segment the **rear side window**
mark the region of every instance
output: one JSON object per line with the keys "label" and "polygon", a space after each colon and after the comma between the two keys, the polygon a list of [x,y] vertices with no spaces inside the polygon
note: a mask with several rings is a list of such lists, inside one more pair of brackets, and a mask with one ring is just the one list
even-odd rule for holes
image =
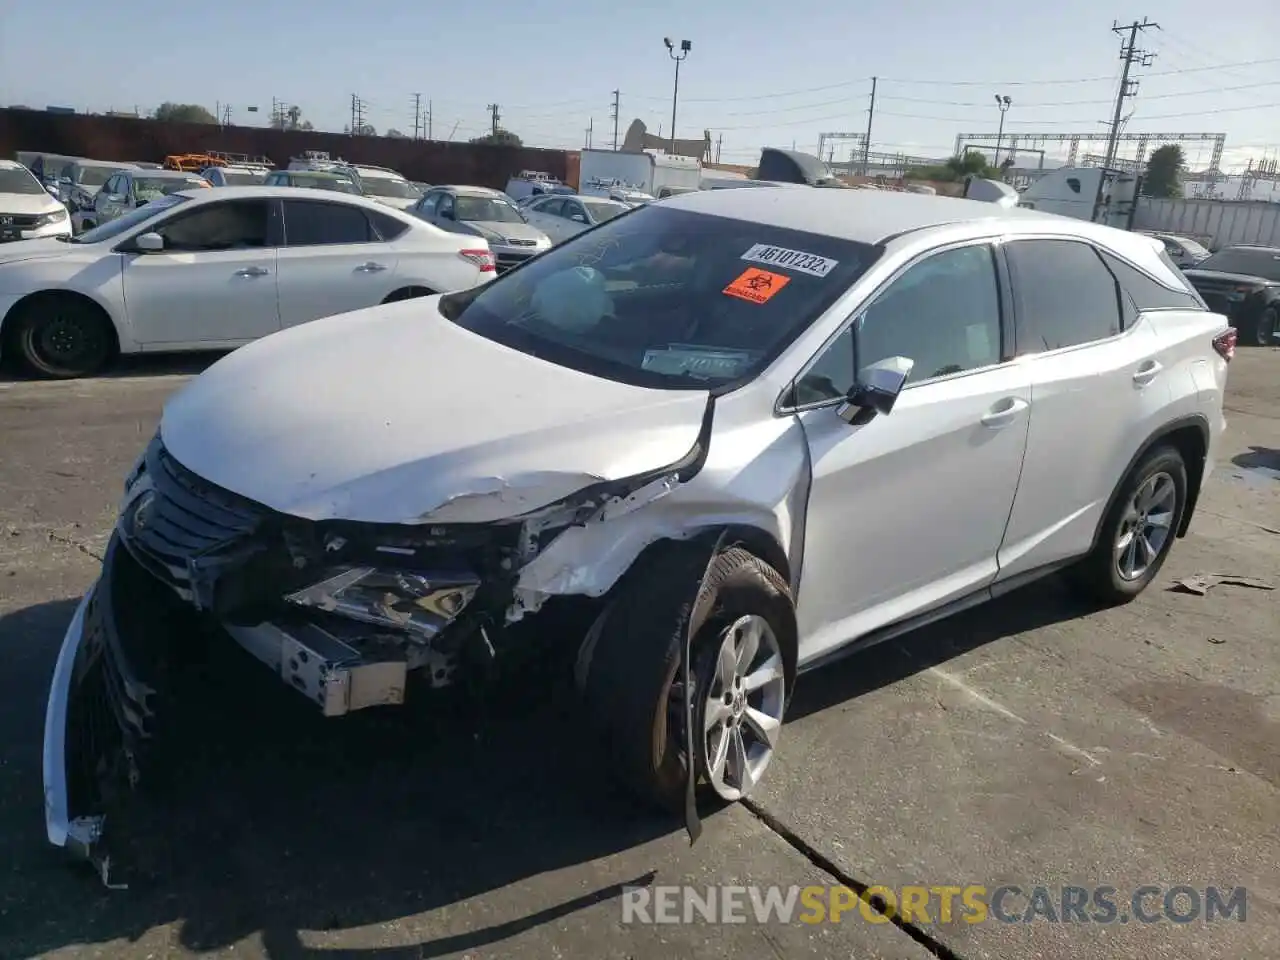
{"label": "rear side window", "polygon": [[378,212],[370,212],[369,214],[379,237],[385,241],[391,241],[396,239],[408,229],[408,224],[392,216]]}
{"label": "rear side window", "polygon": [[1056,240],[1021,240],[1007,244],[1007,254],[1017,305],[1017,352],[1023,354],[1056,350],[1109,338],[1118,334],[1122,327],[1120,286],[1091,246],[1080,242]]}
{"label": "rear side window", "polygon": [[369,220],[362,209],[338,203],[286,200],[284,204],[284,221],[287,247],[359,243],[363,243],[378,239],[373,233]]}
{"label": "rear side window", "polygon": [[[1200,310],[1205,309],[1198,295],[1168,288],[1137,268],[1105,252],[1101,252],[1102,258],[1138,311],[1167,309]],[[1181,278],[1181,271],[1168,262],[1175,275]],[[1168,258],[1166,253],[1162,259]]]}

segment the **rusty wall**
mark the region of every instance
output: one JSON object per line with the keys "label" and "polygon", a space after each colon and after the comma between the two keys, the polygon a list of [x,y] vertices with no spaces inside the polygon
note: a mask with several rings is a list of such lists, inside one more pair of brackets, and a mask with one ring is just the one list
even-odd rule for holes
{"label": "rusty wall", "polygon": [[159,122],[145,119],[88,115],[63,115],[31,110],[0,109],[0,157],[13,157],[18,150],[122,161],[160,161],[167,155],[214,150],[268,157],[281,168],[305,150],[320,150],[353,163],[365,163],[391,167],[413,180],[430,183],[462,183],[504,188],[510,176],[524,169],[540,170],[568,182],[577,175],[577,152],[374,137],[354,137],[342,134],[302,131],[283,131],[267,128]]}

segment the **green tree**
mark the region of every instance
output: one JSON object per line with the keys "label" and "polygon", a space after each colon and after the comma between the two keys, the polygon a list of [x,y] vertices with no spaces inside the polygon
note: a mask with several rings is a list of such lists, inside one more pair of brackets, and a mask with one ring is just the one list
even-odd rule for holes
{"label": "green tree", "polygon": [[272,127],[283,130],[298,130],[309,131],[315,129],[310,121],[302,119],[301,110],[297,105],[292,105],[286,109],[278,110],[272,120]]}
{"label": "green tree", "polygon": [[911,179],[933,180],[939,182],[959,182],[971,173],[984,178],[999,179],[1001,175],[1000,170],[991,166],[984,155],[975,151],[969,151],[964,154],[951,157],[942,165],[917,168],[907,171],[906,178]]}
{"label": "green tree", "polygon": [[470,142],[476,144],[484,144],[502,146],[519,147],[523,146],[520,137],[508,130],[500,128],[495,132],[489,133],[479,137],[472,138]]}
{"label": "green tree", "polygon": [[353,129],[348,125],[344,127],[344,133],[351,135],[361,136],[376,137],[377,132],[374,126],[370,124],[362,124]]}
{"label": "green tree", "polygon": [[1183,194],[1182,176],[1185,171],[1185,163],[1181,146],[1177,144],[1165,144],[1154,150],[1148,161],[1144,180],[1143,191],[1145,195],[1155,198],[1180,198]]}
{"label": "green tree", "polygon": [[384,137],[398,139],[406,139],[408,136],[396,128],[392,127],[387,129],[384,134]]}
{"label": "green tree", "polygon": [[219,121],[214,115],[204,107],[196,104],[185,104],[166,102],[160,105],[154,112],[154,119],[164,122],[198,123],[215,124]]}

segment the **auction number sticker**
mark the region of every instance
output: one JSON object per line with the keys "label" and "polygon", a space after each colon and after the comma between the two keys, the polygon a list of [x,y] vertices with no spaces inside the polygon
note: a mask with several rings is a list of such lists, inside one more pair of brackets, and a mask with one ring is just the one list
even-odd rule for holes
{"label": "auction number sticker", "polygon": [[838,261],[806,252],[764,244],[755,244],[739,258],[742,260],[790,269],[818,277],[825,277],[838,265]]}
{"label": "auction number sticker", "polygon": [[756,268],[748,268],[725,288],[721,293],[757,304],[765,303],[778,293],[792,279],[783,275],[766,271]]}

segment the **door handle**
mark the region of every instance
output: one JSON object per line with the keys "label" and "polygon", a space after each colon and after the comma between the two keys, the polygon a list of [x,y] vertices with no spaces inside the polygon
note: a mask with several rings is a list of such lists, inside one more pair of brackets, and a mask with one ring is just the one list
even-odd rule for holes
{"label": "door handle", "polygon": [[1007,398],[999,403],[990,411],[981,418],[982,425],[994,429],[999,429],[1012,423],[1030,405],[1027,401],[1020,398]]}
{"label": "door handle", "polygon": [[242,277],[257,277],[266,275],[270,272],[265,268],[258,266],[251,266],[235,271],[235,276]]}
{"label": "door handle", "polygon": [[383,271],[388,268],[379,263],[370,261],[372,262],[367,262],[355,268],[356,272],[365,272],[370,273]]}
{"label": "door handle", "polygon": [[1141,366],[1133,375],[1133,382],[1140,386],[1144,386],[1152,382],[1158,375],[1163,370],[1163,366],[1157,361],[1152,360]]}

